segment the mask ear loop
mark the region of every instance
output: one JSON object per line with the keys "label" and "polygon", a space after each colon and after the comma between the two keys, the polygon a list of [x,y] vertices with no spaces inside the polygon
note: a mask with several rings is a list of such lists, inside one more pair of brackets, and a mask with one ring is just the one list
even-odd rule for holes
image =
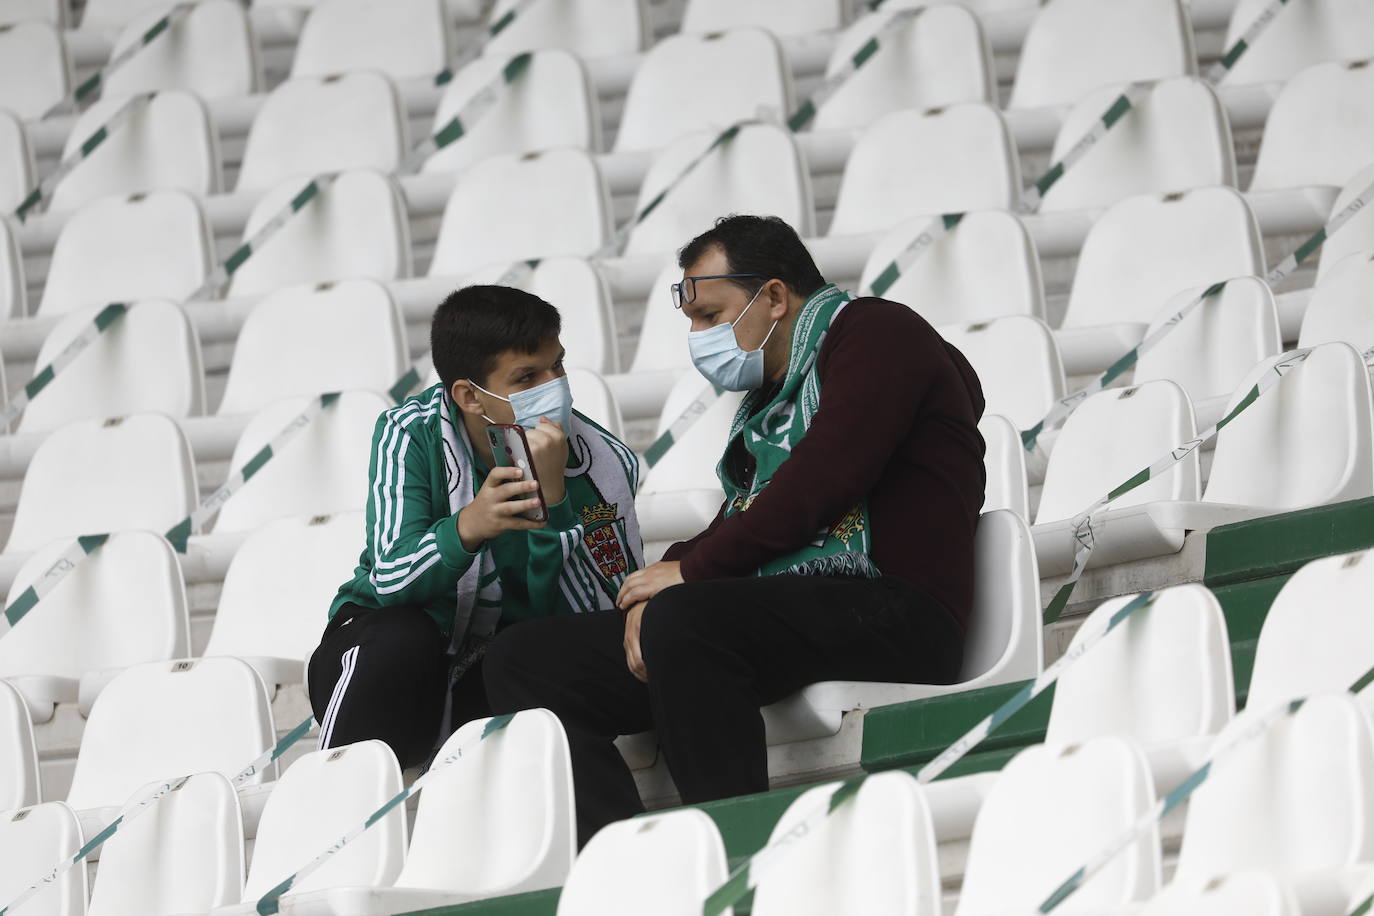
{"label": "mask ear loop", "polygon": [[[510,399],[494,394],[470,379],[467,379],[468,383],[489,396],[511,403]],[[499,425],[491,418],[484,413],[480,414],[489,425]]]}
{"label": "mask ear loop", "polygon": [[[731,325],[732,330],[744,316],[762,291],[763,287],[762,285],[751,299],[744,309]],[[743,351],[746,352],[754,352],[761,351],[775,331],[779,321],[775,320],[773,324],[763,340],[755,351]],[[738,340],[736,336],[736,343],[738,346]]]}

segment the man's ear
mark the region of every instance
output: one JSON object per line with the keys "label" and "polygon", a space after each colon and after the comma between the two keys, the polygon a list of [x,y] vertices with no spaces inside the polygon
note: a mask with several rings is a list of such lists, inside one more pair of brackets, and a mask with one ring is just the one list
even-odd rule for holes
{"label": "man's ear", "polygon": [[768,281],[762,294],[766,297],[770,317],[777,321],[783,318],[788,314],[790,299],[790,291],[785,282],[777,278],[773,278]]}
{"label": "man's ear", "polygon": [[459,409],[466,413],[481,417],[484,411],[475,389],[469,381],[461,379],[453,382],[450,392],[452,399]]}

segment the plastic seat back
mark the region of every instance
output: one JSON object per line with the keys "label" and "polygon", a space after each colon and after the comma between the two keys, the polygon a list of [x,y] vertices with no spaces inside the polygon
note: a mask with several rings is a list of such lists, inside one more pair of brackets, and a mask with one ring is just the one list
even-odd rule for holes
{"label": "plastic seat back", "polygon": [[[1181,888],[1198,888],[1215,875],[1256,867],[1289,881],[1314,871],[1353,866],[1374,856],[1374,742],[1370,722],[1353,696],[1343,692],[1318,694],[1261,733],[1214,760],[1207,780],[1190,796],[1182,843],[1173,883]],[[1224,747],[1255,725],[1255,717],[1270,712],[1252,701],[1217,738],[1215,747]]]}
{"label": "plastic seat back", "polygon": [[[1036,518],[1037,524],[1073,518],[1102,496],[1196,434],[1194,411],[1185,391],[1174,382],[1157,380],[1127,388],[1103,390],[1081,402],[1065,423],[1049,459]],[[1173,467],[1110,503],[1113,510],[1160,500],[1197,500],[1200,489],[1198,454],[1194,451]]]}
{"label": "plastic seat back", "polygon": [[[484,46],[485,53],[500,56],[531,50],[554,48],[568,50],[586,59],[634,55],[652,45],[650,18],[645,0],[568,0],[554,4],[532,4],[512,20],[510,24]],[[519,0],[497,0],[489,17],[492,22],[499,21],[516,6]]]}
{"label": "plastic seat back", "polygon": [[[683,271],[677,264],[676,257],[669,258],[651,286],[643,313],[643,319],[630,369],[631,373],[670,369],[688,370],[693,368],[688,343],[689,322],[675,306],[671,298],[670,285],[682,279]],[[697,374],[701,387],[706,385],[704,378]]]}
{"label": "plastic seat back", "polygon": [[[251,658],[262,657],[303,660],[314,651],[326,622],[326,612],[341,583],[350,578],[356,568],[364,537],[365,520],[361,512],[350,512],[324,517],[298,517],[273,520],[254,531],[237,551],[226,572],[213,627],[204,654]],[[290,567],[281,563],[283,556],[294,558]]]}
{"label": "plastic seat back", "polygon": [[[220,192],[220,159],[217,137],[205,104],[190,91],[168,90],[159,92],[120,129],[110,134],[98,154],[83,161],[53,189],[51,207],[55,210],[73,210],[102,197],[137,193],[160,189],[180,189],[198,197]],[[116,95],[97,101],[78,120],[68,137],[63,153],[64,158],[75,155],[83,142],[105,123],[126,100]]]}
{"label": "plastic seat back", "polygon": [[7,109],[22,120],[37,120],[67,95],[71,82],[71,65],[62,33],[49,23],[31,20],[0,28],[0,109]]}
{"label": "plastic seat back", "polygon": [[8,25],[33,20],[44,22],[60,28],[70,28],[68,4],[67,0],[10,0],[0,15],[0,25]]}
{"label": "plastic seat back", "polygon": [[154,0],[87,0],[80,24],[82,29],[94,29],[110,35],[125,27],[142,14],[154,9],[165,10],[165,3]]}
{"label": "plastic seat back", "polygon": [[[641,496],[664,491],[699,489],[720,492],[721,488],[716,473],[716,465],[725,449],[728,435],[734,416],[743,397],[743,393],[725,392],[706,409],[645,476],[640,491]],[[709,383],[694,371],[685,374],[671,389],[659,419],[656,435],[661,435],[676,418],[700,395],[709,387]]]}
{"label": "plastic seat back", "polygon": [[736,121],[757,118],[760,108],[770,108],[786,116],[792,108],[791,73],[776,37],[759,28],[740,28],[725,32],[702,35],[677,34],[658,42],[644,57],[629,88],[613,149],[618,152],[661,148],[688,134],[703,131],[719,132]]}
{"label": "plastic seat back", "polygon": [[[166,34],[143,48],[133,58],[105,78],[105,93],[110,97],[130,95],[139,92],[181,89],[192,92],[204,100],[226,99],[256,93],[263,84],[262,67],[248,12],[237,0],[200,0],[195,7],[172,23]],[[135,16],[115,39],[112,56],[140,42],[144,33],[165,13],[159,4]]]}
{"label": "plastic seat back", "polygon": [[36,168],[24,125],[20,118],[8,110],[0,109],[0,212],[10,217],[37,183]]}
{"label": "plastic seat back", "polygon": [[1303,320],[1298,343],[1301,348],[1334,341],[1344,341],[1363,353],[1374,347],[1374,318],[1368,306],[1374,291],[1374,252],[1360,252],[1351,255],[1330,269],[1313,290]]}
{"label": "plastic seat back", "polygon": [[[1279,385],[1230,422],[1218,436],[1204,501],[1265,507],[1279,512],[1374,495],[1374,447],[1371,443],[1371,414],[1374,409],[1366,367],[1357,352],[1346,343],[1328,343],[1315,347],[1306,360],[1290,369]],[[1260,362],[1232,395],[1227,407],[1230,412],[1281,356]]]}
{"label": "plastic seat back", "polygon": [[[866,779],[853,798],[834,810],[809,838],[758,880],[753,911],[762,916],[851,912],[932,913],[940,911],[941,889],[934,828],[924,791],[911,775],[897,771],[877,774]],[[799,825],[819,803],[829,804],[842,783],[831,783],[811,789],[794,800],[775,826],[769,842],[775,842]]]}
{"label": "plastic seat back", "polygon": [[[614,231],[609,196],[595,159],[583,150],[565,149],[548,152],[492,157],[469,169],[458,182],[446,205],[429,272],[430,276],[460,275],[486,265],[555,256],[589,256],[598,251]],[[490,220],[490,213],[499,212],[541,213],[540,220]]]}
{"label": "plastic seat back", "polygon": [[[243,824],[237,795],[226,777],[218,773],[198,773],[116,834],[101,849],[99,870],[93,888],[87,916],[131,916],[154,913],[205,913],[214,908],[237,902],[241,894],[244,870]],[[142,787],[136,794],[141,797],[156,790],[158,783]]]}
{"label": "plastic seat back", "polygon": [[[1044,318],[1044,296],[1040,265],[1033,240],[1016,214],[1001,210],[967,212],[951,232],[940,235],[884,292],[883,297],[909,305],[935,326],[983,321],[1017,313]],[[930,225],[931,216],[920,216],[897,225],[875,244],[862,272],[860,288],[867,291],[900,253]],[[937,9],[958,9],[952,6]]]}
{"label": "plastic seat back", "polygon": [[197,504],[197,481],[189,447],[176,422],[161,414],[138,414],[121,418],[77,421],[53,431],[38,447],[28,465],[6,550],[33,551],[55,539],[133,529],[163,532],[189,514]]}
{"label": "plastic seat back", "polygon": [[[601,146],[601,122],[597,93],[584,64],[573,53],[555,48],[534,53],[521,75],[505,89],[492,109],[471,126],[458,141],[433,154],[422,166],[423,171],[461,171],[495,155],[544,151],[566,147],[595,151]],[[431,133],[442,130],[478,92],[495,79],[509,62],[504,56],[486,55],[461,68],[446,87],[434,117]]]}
{"label": "plastic seat back", "polygon": [[[348,171],[323,191],[234,273],[229,288],[230,296],[245,296],[274,290],[296,283],[320,283],[359,278],[391,280],[409,276],[412,268],[408,218],[403,197],[393,178],[378,172],[360,169]],[[300,178],[288,178],[263,195],[254,207],[244,231],[245,241],[276,215],[287,208],[306,183]]]}
{"label": "plastic seat back", "polygon": [[1212,187],[1160,195],[1139,195],[1116,203],[1093,224],[1082,246],[1062,326],[1077,327],[1118,322],[1148,323],[1177,292],[1238,276],[1264,274],[1263,250],[1256,220],[1244,198],[1230,187]]}
{"label": "plastic seat back", "polygon": [[[1043,212],[1108,206],[1134,194],[1171,192],[1213,185],[1234,185],[1236,181],[1235,155],[1227,116],[1213,89],[1202,79],[1188,76],[1161,80],[1111,129],[1099,143],[1047,191],[1039,209]],[[1078,141],[1094,127],[1125,86],[1107,86],[1088,93],[1072,107],[1063,122],[1051,153],[1051,161],[1061,161]]]}
{"label": "plastic seat back", "polygon": [[1012,209],[1020,193],[1019,159],[1007,125],[996,108],[982,103],[965,103],[928,111],[900,111],[884,116],[864,131],[847,160],[828,234],[839,235],[885,231],[910,218],[981,209]]}
{"label": "plastic seat back", "polygon": [[[1270,287],[1258,276],[1233,277],[1218,294],[1198,306],[1154,346],[1139,357],[1133,379],[1138,383],[1155,379],[1169,379],[1179,384],[1194,401],[1229,395],[1258,361],[1277,354],[1282,347],[1276,305]],[[1207,286],[1178,292],[1162,306],[1149,327],[1150,334],[1204,292]]]}
{"label": "plastic seat back", "polygon": [[[109,682],[96,700],[86,724],[67,801],[77,809],[122,805],[142,786],[152,781],[201,772],[217,772],[231,778],[276,741],[267,691],[257,673],[240,659],[222,657],[143,664],[127,669]],[[275,763],[248,778],[246,784],[256,784],[275,775]]]}
{"label": "plastic seat back", "polygon": [[690,34],[715,32],[744,27],[754,27],[767,29],[780,36],[799,36],[838,30],[845,23],[845,4],[837,0],[816,0],[800,4],[786,0],[687,0],[682,19],[681,32]]}
{"label": "plastic seat back", "polygon": [[[79,679],[83,674],[184,657],[190,654],[188,607],[182,573],[174,550],[160,535],[145,531],[127,531],[114,534],[84,562],[0,643],[0,676],[49,675]],[[33,554],[18,571],[6,602],[11,603],[48,570],[69,543],[65,539],[48,544]]]}
{"label": "plastic seat back", "polygon": [[[1059,679],[1045,740],[1058,743],[1080,742],[1103,734],[1132,738],[1144,747],[1217,733],[1234,715],[1235,702],[1228,633],[1221,606],[1210,590],[1198,583],[1167,588],[1157,593],[1151,605],[1138,609],[1070,668]],[[1113,616],[1137,596],[1127,596],[1108,600],[1093,611],[1074,636],[1068,651],[1103,632]]]}
{"label": "plastic seat back", "polygon": [[[1259,35],[1228,73],[1223,82],[1227,85],[1267,82],[1284,82],[1305,68],[1322,62],[1363,58],[1374,55],[1374,9],[1359,0],[1305,0],[1301,4],[1281,6],[1270,26]],[[1231,47],[1266,8],[1263,0],[1238,0],[1233,8],[1226,36],[1226,48]]]}
{"label": "plastic seat back", "polygon": [[[392,750],[378,739],[304,754],[285,770],[268,800],[261,818],[242,901],[252,903],[402,791],[402,774]],[[391,887],[405,863],[407,818],[405,806],[397,806],[386,813],[378,823],[331,858],[327,863],[292,886],[292,894],[344,886]]]}
{"label": "plastic seat back", "polygon": [[[1374,208],[1366,207],[1354,214],[1336,233],[1332,234],[1322,246],[1317,267],[1317,282],[1321,281],[1335,264],[1352,254],[1374,251]],[[1374,162],[1371,162],[1345,184],[1332,207],[1332,216],[1345,209],[1364,191],[1374,184]]]}
{"label": "plastic seat back", "polygon": [[236,188],[240,191],[262,192],[289,178],[305,179],[318,173],[357,169],[374,169],[388,174],[397,170],[407,154],[404,110],[391,80],[377,72],[359,71],[338,75],[293,78],[281,84],[262,102],[248,135]]}
{"label": "plastic seat back", "polygon": [[1336,61],[1310,66],[1285,83],[1270,109],[1249,187],[1251,191],[1280,189],[1319,185],[1342,187],[1369,164],[1370,151],[1374,146],[1374,60]]}
{"label": "plastic seat back", "polygon": [[1245,870],[1214,877],[1204,887],[1188,890],[1167,888],[1137,911],[1137,916],[1300,916],[1301,910],[1291,890],[1273,875],[1260,870]]}
{"label": "plastic seat back", "polygon": [[182,190],[158,190],[121,197],[106,197],[88,204],[70,215],[57,238],[37,314],[54,315],[85,307],[142,299],[163,298],[181,302],[200,287],[215,263],[212,236],[198,201]]}
{"label": "plastic seat back", "polygon": [[[1122,738],[1100,737],[1078,744],[1041,744],[1022,750],[1004,767],[980,809],[972,833],[957,916],[980,916],[1033,906],[1048,897],[1076,869],[1124,831],[1156,802],[1148,763],[1136,745]],[[1161,868],[1158,828],[1155,824],[1077,890],[1071,901],[1075,912],[1105,912],[1129,902],[1149,898],[1159,887]]]}
{"label": "plastic seat back", "polygon": [[575,409],[585,417],[619,438],[623,436],[622,421],[619,406],[612,392],[602,376],[591,370],[571,367],[567,372]]}
{"label": "plastic seat back", "polygon": [[[0,870],[0,898],[10,901],[26,890],[41,876],[50,871],[55,863],[74,854],[83,841],[81,824],[75,811],[64,802],[54,801],[16,810],[0,812],[0,854],[6,866]],[[22,906],[29,916],[83,916],[86,912],[88,878],[86,868],[72,868]]]}
{"label": "plastic seat back", "polygon": [[1010,510],[985,511],[980,517],[975,539],[975,567],[973,608],[969,618],[960,681],[964,683],[1000,671],[1005,681],[1036,677],[1043,669],[1043,647],[1040,632],[1039,575],[1033,540],[1025,521]]}
{"label": "plastic seat back", "polygon": [[[248,531],[278,517],[326,515],[363,508],[366,499],[371,440],[380,413],[394,405],[386,396],[370,391],[345,391],[234,495],[225,504],[214,523],[216,532]],[[296,397],[277,401],[256,413],[242,432],[229,464],[239,470],[308,405],[312,398]]]}
{"label": "plastic seat back", "polygon": [[[881,53],[870,59],[820,107],[811,128],[818,131],[862,128],[890,112],[906,109],[926,109],[966,102],[996,103],[996,79],[992,69],[992,55],[976,14],[958,5],[936,5],[923,9],[922,13],[883,36]],[[899,4],[889,2],[880,10],[858,19],[841,34],[826,68],[829,76],[847,66],[855,55],[892,20]]]}
{"label": "plastic seat back", "polygon": [[[724,213],[775,214],[789,223],[804,237],[814,234],[814,210],[809,173],[790,131],[770,124],[746,125],[731,139],[710,153],[632,232],[626,246],[626,254],[646,254],[675,251],[687,240],[711,227]],[[705,131],[678,138],[655,159],[640,188],[635,213],[642,212],[682,171],[718,137],[718,131]]]}
{"label": "plastic seat back", "polygon": [[1013,315],[972,324],[939,327],[940,335],[961,352],[978,374],[986,404],[985,414],[1001,414],[1021,429],[1028,429],[1045,416],[1065,391],[1065,375],[1058,347],[1052,332],[1039,318],[1023,315]]}
{"label": "plastic seat back", "polygon": [[7,220],[0,220],[0,318],[20,317],[26,312],[26,286],[23,273],[23,262],[17,237]]}
{"label": "plastic seat back", "polygon": [[[51,430],[70,422],[150,412],[178,418],[201,415],[205,407],[204,373],[198,335],[182,307],[166,300],[147,300],[130,304],[127,311],[62,372],[26,408],[17,426],[20,432]],[[44,368],[77,336],[87,330],[101,307],[78,310],[62,317],[43,342],[34,366]]]}
{"label": "plastic seat back", "polygon": [[1000,509],[1010,510],[1023,520],[1029,518],[1027,474],[1024,449],[1019,431],[1013,423],[1004,416],[985,413],[977,426],[986,446],[984,462],[987,477],[982,511],[986,513]]}
{"label": "plastic seat back", "polygon": [[24,698],[17,689],[4,680],[0,680],[0,812],[37,804],[41,796],[41,780],[32,720]]}
{"label": "plastic seat back", "polygon": [[677,811],[617,821],[600,830],[579,854],[558,899],[557,916],[632,916],[649,911],[657,913],[700,912],[700,904],[729,876],[723,840],[712,818],[700,809],[685,808]]}
{"label": "plastic seat back", "polygon": [[[481,897],[562,886],[571,868],[576,844],[571,765],[565,731],[555,715],[544,709],[520,711],[505,727],[479,743],[465,755],[465,762],[439,774],[422,793],[405,868],[396,881],[397,886],[448,890]],[[438,759],[479,737],[491,720],[479,719],[460,727],[439,751]]]}
{"label": "plastic seat back", "polygon": [[1095,0],[1054,0],[1042,5],[1024,39],[1008,108],[1027,108],[1070,105],[1089,92],[1104,85],[1185,75],[1194,72],[1195,60],[1190,19],[1179,0],[1124,0],[1106,5]]}
{"label": "plastic seat back", "polygon": [[291,77],[318,76],[361,70],[380,71],[395,80],[432,78],[445,68],[449,58],[448,31],[442,0],[394,0],[381,4],[368,0],[318,0],[311,7],[298,41],[291,71]]}

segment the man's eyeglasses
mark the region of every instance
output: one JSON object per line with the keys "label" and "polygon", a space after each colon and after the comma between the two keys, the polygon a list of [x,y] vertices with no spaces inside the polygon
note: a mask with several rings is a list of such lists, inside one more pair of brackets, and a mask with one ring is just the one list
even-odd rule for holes
{"label": "man's eyeglasses", "polygon": [[697,292],[696,286],[699,281],[714,279],[736,279],[751,278],[763,280],[770,279],[761,275],[746,273],[728,273],[730,274],[691,276],[684,277],[682,281],[671,285],[671,293],[674,305],[678,309],[695,301]]}

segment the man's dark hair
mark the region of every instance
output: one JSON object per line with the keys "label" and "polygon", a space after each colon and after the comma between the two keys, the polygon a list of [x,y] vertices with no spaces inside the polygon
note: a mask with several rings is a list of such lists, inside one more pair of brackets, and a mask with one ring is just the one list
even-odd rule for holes
{"label": "man's dark hair", "polygon": [[811,255],[794,229],[779,217],[732,214],[718,219],[713,227],[695,238],[680,250],[678,264],[684,270],[696,262],[711,249],[718,246],[724,253],[730,273],[754,274],[764,279],[756,280],[748,277],[729,280],[753,295],[769,278],[781,279],[793,293],[805,299],[826,283]]}
{"label": "man's dark hair", "polygon": [[521,353],[533,353],[561,332],[561,320],[556,308],[536,295],[514,288],[490,285],[476,285],[462,288],[450,294],[437,308],[432,318],[430,339],[432,359],[445,389],[451,391],[454,381],[466,379],[484,386],[499,354],[511,350]]}

